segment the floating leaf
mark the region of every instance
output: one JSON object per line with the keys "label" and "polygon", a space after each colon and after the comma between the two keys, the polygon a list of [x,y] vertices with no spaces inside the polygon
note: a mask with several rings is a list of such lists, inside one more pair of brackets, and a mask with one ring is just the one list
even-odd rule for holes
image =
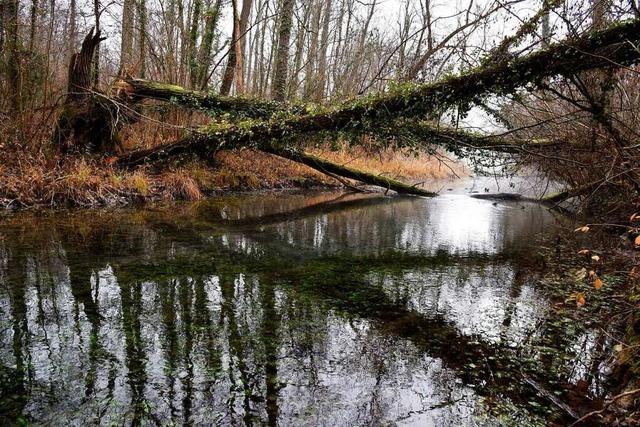
{"label": "floating leaf", "polygon": [[599,278],[596,278],[594,282],[594,288],[597,290],[601,289],[603,285],[603,281]]}
{"label": "floating leaf", "polygon": [[586,226],[579,227],[574,230],[574,232],[583,232],[585,233],[589,231],[590,229],[589,227],[585,225]]}

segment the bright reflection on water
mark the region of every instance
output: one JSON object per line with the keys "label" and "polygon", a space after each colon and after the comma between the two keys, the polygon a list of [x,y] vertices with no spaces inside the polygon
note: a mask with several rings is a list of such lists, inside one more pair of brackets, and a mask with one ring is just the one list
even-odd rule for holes
{"label": "bright reflection on water", "polygon": [[[565,358],[561,378],[550,378],[517,364],[511,355],[533,353],[528,346],[540,336],[549,303],[535,285],[535,249],[553,230],[558,218],[538,206],[498,204],[454,195],[433,199],[311,193],[306,195],[275,195],[232,197],[150,210],[102,211],[41,216],[26,213],[5,218],[0,231],[0,325],[1,421],[10,422],[18,417],[40,424],[134,424],[427,425],[471,425],[491,423],[484,404],[496,394],[520,407],[512,417],[544,417],[544,401],[521,380],[523,370],[540,381],[575,382],[584,377],[572,366],[584,356]],[[584,353],[580,342],[568,342],[566,352]]]}

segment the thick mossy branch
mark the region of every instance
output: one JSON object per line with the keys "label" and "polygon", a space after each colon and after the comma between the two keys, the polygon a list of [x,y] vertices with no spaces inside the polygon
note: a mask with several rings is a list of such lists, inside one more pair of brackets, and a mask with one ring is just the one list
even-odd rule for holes
{"label": "thick mossy branch", "polygon": [[296,162],[304,164],[322,173],[333,175],[356,180],[369,185],[374,185],[395,191],[401,194],[408,194],[429,197],[437,196],[437,194],[381,175],[374,174],[327,160],[311,154],[287,148],[281,148],[274,146],[265,144],[260,147],[260,150],[274,155],[292,160]]}
{"label": "thick mossy branch", "polygon": [[272,101],[240,97],[225,96],[198,91],[189,90],[177,85],[135,78],[126,78],[115,83],[119,90],[123,90],[131,97],[137,100],[144,99],[152,99],[172,102],[188,108],[205,110],[214,115],[229,114],[247,118],[269,119],[276,114],[306,114],[305,107],[284,104]]}
{"label": "thick mossy branch", "polygon": [[396,89],[393,93],[357,100],[338,107],[300,116],[230,126],[222,131],[219,127],[204,127],[194,134],[174,143],[147,150],[140,150],[121,157],[118,161],[118,165],[131,166],[187,153],[205,156],[218,149],[260,145],[273,140],[286,142],[301,136],[322,132],[361,131],[375,128],[377,124],[400,118],[420,117],[454,106],[467,105],[488,94],[502,95],[511,93],[526,84],[539,82],[548,77],[559,75],[568,75],[591,69],[617,67],[636,63],[640,57],[640,51],[633,45],[640,40],[640,20],[633,20],[602,31],[590,33],[577,39],[555,44],[541,51],[492,66],[488,66],[432,84],[407,86]]}
{"label": "thick mossy branch", "polygon": [[[180,86],[140,79],[129,78],[116,83],[117,87],[126,91],[128,95],[137,99],[151,99],[172,102],[185,107],[221,112],[230,112],[240,114],[244,117],[270,117],[276,114],[284,115],[313,109],[313,106],[292,106],[285,104],[254,99],[222,96],[187,89]],[[519,146],[540,146],[540,143],[513,142],[490,136],[457,130],[446,126],[433,124],[427,121],[420,121],[399,119],[387,124],[381,123],[374,129],[369,129],[378,136],[388,140],[394,140],[398,142],[398,146],[405,146],[410,145],[418,148],[426,142],[433,145],[442,146],[456,152],[462,148],[475,149],[483,149],[507,152],[516,152]],[[546,147],[557,143],[544,143]]]}
{"label": "thick mossy branch", "polygon": [[392,142],[394,147],[402,148],[421,149],[431,152],[436,148],[443,148],[458,155],[463,157],[465,153],[478,150],[505,153],[537,152],[541,150],[557,147],[568,144],[564,141],[554,140],[535,140],[523,141],[500,135],[487,135],[436,124],[428,121],[418,121],[410,119],[396,119],[388,124],[382,125],[373,132],[374,137]]}

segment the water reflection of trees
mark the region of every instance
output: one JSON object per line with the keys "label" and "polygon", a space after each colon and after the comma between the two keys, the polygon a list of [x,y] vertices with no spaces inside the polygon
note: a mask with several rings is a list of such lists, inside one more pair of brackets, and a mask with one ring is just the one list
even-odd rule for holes
{"label": "water reflection of trees", "polygon": [[[498,390],[517,400],[532,399],[531,390],[495,380],[494,372],[516,375],[521,368],[504,352],[544,317],[544,304],[530,304],[538,298],[532,286],[518,279],[528,239],[521,238],[547,226],[550,219],[534,209],[515,215],[510,211],[481,221],[496,234],[489,242],[461,243],[459,232],[446,234],[447,227],[477,227],[473,224],[447,224],[446,215],[421,200],[383,198],[326,200],[321,196],[308,207],[302,199],[241,206],[230,202],[185,207],[183,211],[100,213],[89,218],[78,216],[34,220],[35,230],[20,230],[21,222],[7,222],[0,247],[0,303],[3,328],[0,352],[3,372],[16,379],[12,393],[26,398],[3,402],[9,417],[25,412],[39,421],[73,419],[138,424],[145,420],[160,423],[168,419],[186,423],[309,423],[363,424],[404,419],[423,423],[460,424],[474,412],[477,394]],[[477,306],[484,306],[491,321],[475,323]]]}

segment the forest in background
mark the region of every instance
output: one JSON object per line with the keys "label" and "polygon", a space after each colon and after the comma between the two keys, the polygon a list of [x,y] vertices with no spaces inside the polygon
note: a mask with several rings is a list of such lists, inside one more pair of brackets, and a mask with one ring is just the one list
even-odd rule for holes
{"label": "forest in background", "polygon": [[[246,188],[307,185],[334,181],[286,161],[251,150],[216,154],[215,158],[181,161],[161,169],[120,170],[102,158],[58,155],[53,130],[67,99],[75,95],[69,80],[69,65],[87,32],[95,30],[101,36],[90,59],[89,90],[116,106],[106,114],[117,115],[118,148],[109,155],[158,146],[184,136],[191,128],[211,121],[223,127],[238,122],[247,127],[264,104],[248,102],[248,113],[227,108],[186,110],[175,103],[116,104],[122,95],[131,97],[125,79],[139,78],[168,83],[205,94],[240,97],[292,105],[308,113],[377,94],[401,93],[416,85],[434,83],[506,63],[564,40],[571,40],[639,16],[638,4],[633,0],[536,0],[435,2],[431,0],[380,1],[332,0],[297,1],[291,0],[175,1],[55,2],[3,0],[0,21],[2,145],[1,194],[4,206],[112,204],[150,195],[193,199],[219,187]],[[390,124],[386,130],[369,128],[356,136],[358,143],[349,145],[350,136],[338,130],[307,142],[306,148],[344,165],[356,161],[375,172],[410,181],[457,176],[467,173],[459,158],[466,154],[472,168],[536,169],[550,179],[574,189],[589,187],[591,191],[580,195],[582,207],[628,215],[628,189],[637,187],[633,159],[638,127],[635,67],[622,66],[600,71],[580,72],[533,82],[525,75],[521,87],[499,93],[488,91],[446,105],[429,107],[421,116],[437,126],[476,132],[475,137],[490,135],[512,141],[562,141],[550,154],[523,149],[511,153],[471,155],[424,140],[403,142],[405,124]],[[121,127],[121,111],[128,115],[131,126]],[[613,196],[601,201],[605,190],[614,190]],[[450,133],[446,137],[457,141],[461,136]],[[248,173],[247,164],[261,165]]]}
{"label": "forest in background", "polygon": [[[118,83],[122,77],[144,78],[209,93],[320,107],[381,93],[400,91],[408,85],[429,83],[523,56],[548,46],[552,41],[567,40],[640,15],[636,0],[535,1],[531,0],[437,2],[430,0],[382,1],[330,0],[154,1],[78,2],[2,0],[0,14],[1,90],[2,188],[0,192],[4,206],[118,204],[137,197],[198,198],[214,189],[310,185],[335,181],[306,168],[250,150],[235,154],[220,153],[211,161],[182,162],[160,170],[121,171],[94,157],[57,156],[51,142],[53,129],[69,91],[69,64],[88,30],[97,29],[103,38],[91,60],[91,87],[108,98],[124,90]],[[539,163],[540,156],[522,150],[515,156],[471,156],[471,166],[531,166],[552,179],[576,188],[592,182],[604,173],[616,177],[630,175],[616,169],[617,164],[628,165],[630,152],[609,159],[614,164],[602,162],[602,156],[610,157],[611,145],[635,145],[628,140],[637,136],[636,98],[631,95],[637,82],[635,69],[625,67],[615,72],[591,72],[555,79],[498,96],[490,94],[457,105],[435,106],[425,117],[433,122],[486,133],[495,132],[520,140],[556,139],[560,135],[573,140],[568,147],[556,150],[550,162]],[[375,131],[359,136],[356,149],[345,146],[345,135],[335,134],[313,143],[316,153],[344,164],[357,161],[373,172],[414,182],[462,175],[468,172],[455,155],[436,147],[395,150],[387,132],[381,138]],[[234,111],[186,111],[171,104],[153,103],[135,109],[135,124],[122,129],[120,152],[157,146],[180,138],[188,130],[213,118],[218,123],[236,122]],[[583,206],[595,206],[596,191]],[[246,164],[261,164],[248,174]],[[601,185],[618,185],[614,178]]]}

